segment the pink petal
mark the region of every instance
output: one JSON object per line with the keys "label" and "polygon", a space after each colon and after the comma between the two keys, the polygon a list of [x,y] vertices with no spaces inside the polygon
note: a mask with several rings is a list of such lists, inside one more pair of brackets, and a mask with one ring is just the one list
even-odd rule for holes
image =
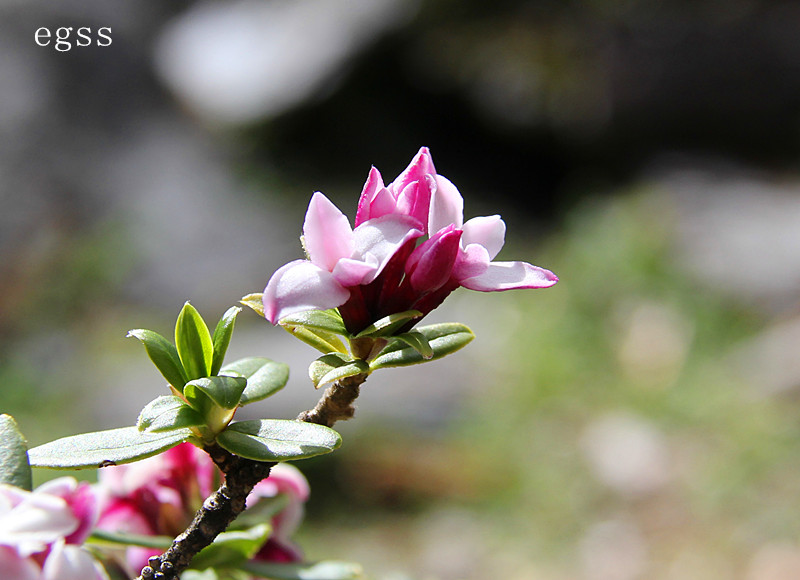
{"label": "pink petal", "polygon": [[312,197],[306,214],[303,228],[304,236],[304,246],[312,263],[328,271],[332,271],[337,261],[342,258],[350,257],[353,250],[353,233],[347,218],[325,195],[317,191]]}
{"label": "pink petal", "polygon": [[43,484],[36,489],[36,493],[46,493],[60,497],[66,501],[69,508],[80,524],[77,529],[64,539],[69,544],[81,544],[89,536],[98,516],[97,499],[90,485],[84,482],[78,483],[74,477],[67,476],[55,479]]}
{"label": "pink petal", "polygon": [[529,288],[545,288],[554,285],[559,279],[551,272],[524,262],[491,262],[484,273],[461,281],[462,286],[474,290],[487,292]]}
{"label": "pink petal", "polygon": [[247,499],[247,507],[251,506],[257,501],[259,497],[273,497],[280,493],[287,493],[291,496],[303,502],[307,500],[310,494],[310,488],[307,480],[300,470],[288,463],[279,463],[271,469],[268,477],[257,484],[253,489],[251,494]]}
{"label": "pink petal", "polygon": [[491,216],[486,216],[476,217],[469,220],[463,225],[464,234],[462,238],[462,243],[465,247],[470,244],[479,244],[487,250],[490,260],[494,259],[504,245],[504,241],[506,229],[505,224],[498,214]]}
{"label": "pink petal", "polygon": [[160,482],[180,491],[184,497],[188,496],[190,491],[206,498],[217,486],[215,479],[218,471],[213,462],[207,454],[191,443],[187,442],[171,448],[160,456],[164,458],[165,468],[160,475],[168,477]]}
{"label": "pink petal", "polygon": [[287,563],[302,561],[303,557],[302,551],[292,543],[279,541],[272,536],[258,552],[254,559],[256,562]]}
{"label": "pink petal", "polygon": [[422,224],[426,224],[428,218],[431,200],[432,195],[436,188],[436,183],[433,177],[429,175],[425,175],[421,180],[410,183],[400,193],[397,199],[396,213],[413,217]]}
{"label": "pink petal", "polygon": [[457,188],[447,179],[437,174],[436,179],[436,189],[431,200],[428,223],[428,230],[429,234],[433,234],[446,227],[452,224],[457,228],[461,229],[463,222],[463,199]]}
{"label": "pink petal", "polygon": [[460,240],[463,232],[454,228],[445,228],[415,249],[408,261],[411,271],[409,280],[414,290],[420,293],[431,292],[441,287],[449,280],[460,249]]}
{"label": "pink petal", "polygon": [[364,281],[374,279],[377,270],[379,266],[377,259],[373,256],[367,256],[365,260],[345,259],[340,260],[334,268],[332,273],[335,279],[344,287],[349,287],[361,285],[367,283]]}
{"label": "pink petal", "polygon": [[248,506],[257,502],[260,497],[274,497],[280,494],[286,494],[288,501],[284,508],[272,518],[273,532],[273,537],[287,540],[297,528],[302,520],[304,509],[304,502],[308,499],[310,491],[308,483],[302,473],[291,465],[284,463],[280,463],[271,470],[268,478],[256,485],[248,499]]}
{"label": "pink petal", "polygon": [[376,265],[373,273],[368,275],[361,283],[366,284],[374,280],[397,250],[408,240],[422,235],[421,224],[416,220],[410,217],[393,214],[370,220],[362,224],[354,230],[355,245],[354,258],[366,263]]}
{"label": "pink petal", "polygon": [[488,268],[491,260],[485,247],[479,244],[469,244],[459,255],[453,270],[453,277],[460,281],[483,274]]}
{"label": "pink petal", "polygon": [[[396,212],[396,201],[388,189],[384,188],[377,192],[369,207],[369,215],[368,219],[372,219]],[[369,220],[363,220],[356,225],[359,225]]]}
{"label": "pink petal", "polygon": [[[355,222],[356,227],[372,217],[379,217],[379,215],[373,215],[373,207],[373,203],[378,195],[384,192],[393,200],[392,196],[385,188],[380,172],[373,166],[366,181],[359,199],[357,212]],[[383,213],[389,213],[388,211]]]}
{"label": "pink petal", "polygon": [[125,550],[125,559],[128,569],[135,571],[135,573],[139,573],[143,567],[147,566],[150,557],[160,555],[162,551],[158,549],[132,546]]}
{"label": "pink petal", "polygon": [[113,498],[104,507],[96,528],[110,531],[146,535],[153,535],[158,533],[147,520],[141,510],[155,510],[158,506],[142,505],[136,505],[132,498]]}
{"label": "pink petal", "polygon": [[430,153],[427,147],[422,147],[414,157],[409,165],[394,181],[389,188],[397,195],[411,183],[415,181],[420,181],[428,174],[435,175],[436,173]]}
{"label": "pink petal", "polygon": [[302,311],[333,308],[344,303],[349,296],[349,291],[340,284],[331,273],[305,260],[296,260],[285,265],[275,272],[264,290],[263,301],[266,318],[275,324],[283,317]]}
{"label": "pink petal", "polygon": [[0,545],[0,569],[4,578],[10,578],[16,580],[40,580],[41,572],[40,568],[33,559],[23,557],[10,547]]}

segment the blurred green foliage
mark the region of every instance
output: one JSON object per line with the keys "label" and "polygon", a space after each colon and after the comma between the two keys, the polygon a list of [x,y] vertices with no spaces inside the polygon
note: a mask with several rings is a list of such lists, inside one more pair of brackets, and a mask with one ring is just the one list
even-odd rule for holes
{"label": "blurred green foliage", "polygon": [[[698,578],[729,578],[765,544],[794,540],[800,511],[795,505],[800,476],[791,466],[800,454],[799,408],[795,401],[758,394],[737,365],[737,349],[765,325],[763,317],[699,284],[684,270],[675,253],[675,217],[667,199],[646,191],[635,191],[611,200],[588,201],[569,215],[563,231],[534,252],[517,246],[507,255],[526,256],[559,274],[560,284],[545,291],[461,296],[471,307],[464,312],[485,312],[485,325],[496,324],[496,336],[486,337],[488,326],[475,325],[477,340],[461,356],[479,357],[485,365],[474,385],[467,385],[455,420],[441,433],[399,433],[400,425],[379,427],[348,441],[338,458],[342,465],[344,511],[318,545],[336,544],[344,550],[367,528],[384,535],[391,520],[402,529],[376,557],[359,554],[368,570],[390,567],[430,574],[419,554],[438,550],[424,529],[439,525],[438,512],[466,513],[475,527],[456,525],[456,536],[464,547],[455,556],[473,564],[464,577],[571,578],[584,567],[588,578],[606,578],[592,571],[591,535],[609,521],[630,524],[646,554],[639,577],[668,578],[671,570],[684,570]],[[656,438],[654,465],[664,476],[624,471],[629,453],[637,457],[637,429],[629,448],[625,431],[606,452],[606,465],[622,464],[622,483],[605,482],[591,463],[599,426],[608,418],[628,417]],[[364,519],[352,517],[353,506],[373,509]],[[454,556],[446,547],[452,538],[440,538],[442,559]],[[500,575],[498,564],[509,566],[508,576]]]}
{"label": "blurred green foliage", "polygon": [[[800,509],[795,507],[800,478],[793,462],[800,454],[800,408],[790,394],[765,394],[741,371],[740,349],[769,323],[764,315],[706,287],[685,270],[676,252],[676,214],[668,198],[651,191],[630,191],[613,198],[589,200],[568,214],[561,230],[543,244],[511,239],[505,255],[523,257],[555,271],[562,281],[546,291],[491,294],[461,292],[453,298],[478,336],[468,349],[452,356],[480,359],[472,384],[460,385],[450,413],[439,425],[425,428],[359,414],[340,452],[303,463],[314,491],[300,539],[311,558],[337,556],[360,561],[378,579],[397,569],[419,578],[565,578],[580,574],[600,549],[593,538],[609,522],[624,522],[634,536],[617,541],[623,551],[646,554],[637,563],[644,578],[670,578],[675,569],[709,580],[728,578],[749,564],[762,547],[795,539]],[[80,396],[51,384],[54,376],[22,356],[10,357],[0,370],[4,407],[21,411],[20,424],[25,433],[41,442],[46,431],[64,435],[80,416]],[[627,468],[643,430],[655,442],[641,472]],[[378,376],[371,378],[363,397],[382,387]],[[108,249],[99,251],[97,265],[107,264]],[[608,442],[608,424],[623,430]],[[74,260],[89,260],[81,250]],[[92,286],[93,276],[78,277]],[[71,373],[66,384],[77,384]]]}

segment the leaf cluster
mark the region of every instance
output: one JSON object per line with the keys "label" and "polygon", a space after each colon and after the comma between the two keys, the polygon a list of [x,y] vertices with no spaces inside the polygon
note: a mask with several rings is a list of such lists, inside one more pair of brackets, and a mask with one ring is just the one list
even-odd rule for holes
{"label": "leaf cluster", "polygon": [[168,383],[170,394],[157,397],[142,408],[135,426],[81,434],[56,440],[29,450],[30,465],[59,469],[77,469],[129,463],[157,454],[186,441],[202,446],[216,443],[233,454],[257,461],[285,461],[305,458],[332,451],[342,443],[339,434],[327,427],[296,421],[270,419],[234,422],[233,417],[239,407],[264,399],[280,391],[288,381],[289,366],[263,357],[247,357],[224,366],[223,362],[241,307],[232,307],[221,318],[212,334],[196,309],[187,301],[176,320],[174,344],[153,330],[133,329],[127,334],[141,341],[150,359]]}
{"label": "leaf cluster", "polygon": [[[421,311],[411,310],[392,314],[379,320],[356,334],[348,333],[338,309],[312,310],[282,318],[278,324],[290,333],[324,354],[309,366],[309,377],[316,388],[352,376],[369,374],[376,369],[414,365],[438,359],[465,347],[474,337],[473,332],[465,325],[458,323],[445,323],[423,326],[412,330],[400,331],[412,321],[422,316]],[[241,303],[263,316],[262,294],[251,294],[242,298]]]}

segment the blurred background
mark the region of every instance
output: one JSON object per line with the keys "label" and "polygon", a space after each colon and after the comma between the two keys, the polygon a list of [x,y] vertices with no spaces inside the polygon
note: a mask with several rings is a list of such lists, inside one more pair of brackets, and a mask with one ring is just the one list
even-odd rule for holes
{"label": "blurred background", "polygon": [[[478,334],[469,349],[427,366],[376,372],[363,387],[356,420],[340,424],[345,446],[332,456],[297,463],[312,482],[312,498],[299,539],[311,559],[360,560],[370,578],[388,580],[716,580],[792,580],[800,577],[800,107],[800,3],[761,0],[682,2],[675,0],[292,0],[177,1],[5,0],[0,3],[0,411],[13,414],[33,445],[76,432],[133,424],[141,406],[163,392],[163,382],[127,329],[145,327],[169,336],[181,304],[189,299],[210,322],[246,293],[260,291],[275,268],[301,255],[298,238],[306,205],[314,190],[326,192],[350,217],[372,163],[391,181],[423,144],[431,148],[438,171],[456,183],[466,200],[466,217],[501,213],[509,229],[501,259],[523,259],[555,271],[562,281],[553,289],[489,295],[460,289],[431,319],[465,322]],[[287,388],[249,413],[289,419],[318,400],[305,372],[316,352],[248,312],[243,312],[229,357],[261,355],[290,363],[293,375]],[[38,28],[74,27],[68,51],[36,45]],[[78,27],[91,27],[91,46],[77,46]],[[110,27],[111,46],[97,46],[100,27]]]}

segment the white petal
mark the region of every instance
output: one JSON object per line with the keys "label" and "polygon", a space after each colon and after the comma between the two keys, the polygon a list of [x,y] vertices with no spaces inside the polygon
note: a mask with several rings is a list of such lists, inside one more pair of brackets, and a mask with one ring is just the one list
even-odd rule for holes
{"label": "white petal", "polygon": [[503,247],[506,228],[504,221],[497,215],[476,217],[469,220],[463,225],[462,247],[471,244],[479,244],[487,250],[490,260],[494,259]]}
{"label": "white petal", "polygon": [[0,545],[0,569],[3,578],[11,578],[15,580],[41,580],[41,570],[37,563],[32,559],[23,557],[12,548],[7,546]]}
{"label": "white petal", "polygon": [[375,265],[375,271],[363,279],[362,283],[366,284],[375,279],[392,256],[407,240],[421,236],[422,232],[417,227],[420,223],[411,217],[392,214],[365,222],[354,230],[355,246],[353,258],[362,262]]}
{"label": "white petal", "polygon": [[305,248],[311,261],[318,266],[330,272],[339,259],[351,256],[353,249],[353,232],[347,217],[322,193],[316,192],[312,197],[306,214],[303,228]]}
{"label": "white petal", "polygon": [[545,269],[534,266],[525,262],[492,262],[483,274],[461,281],[462,286],[474,290],[487,292],[492,291],[501,291],[513,289],[536,288],[545,288],[553,285],[559,280],[553,273]]}
{"label": "white petal", "polygon": [[75,517],[64,499],[46,493],[42,494],[19,491],[25,494],[21,501],[9,511],[0,514],[0,544],[14,546],[22,556],[27,556],[33,553],[43,550],[46,545],[75,531],[79,525],[79,521]]}
{"label": "white petal", "polygon": [[89,553],[80,547],[72,545],[64,545],[63,541],[53,545],[52,550],[45,561],[42,572],[42,580],[107,580],[107,575],[102,571]]}
{"label": "white petal", "polygon": [[432,196],[429,214],[428,233],[431,235],[452,224],[461,229],[463,222],[463,199],[457,188],[447,179],[437,174],[436,179],[436,190]]}
{"label": "white petal", "polygon": [[349,297],[349,291],[340,284],[330,272],[322,269],[306,260],[296,260],[285,265],[275,272],[264,290],[263,301],[266,318],[274,324],[283,317],[299,312],[310,310],[322,310],[342,305]]}

